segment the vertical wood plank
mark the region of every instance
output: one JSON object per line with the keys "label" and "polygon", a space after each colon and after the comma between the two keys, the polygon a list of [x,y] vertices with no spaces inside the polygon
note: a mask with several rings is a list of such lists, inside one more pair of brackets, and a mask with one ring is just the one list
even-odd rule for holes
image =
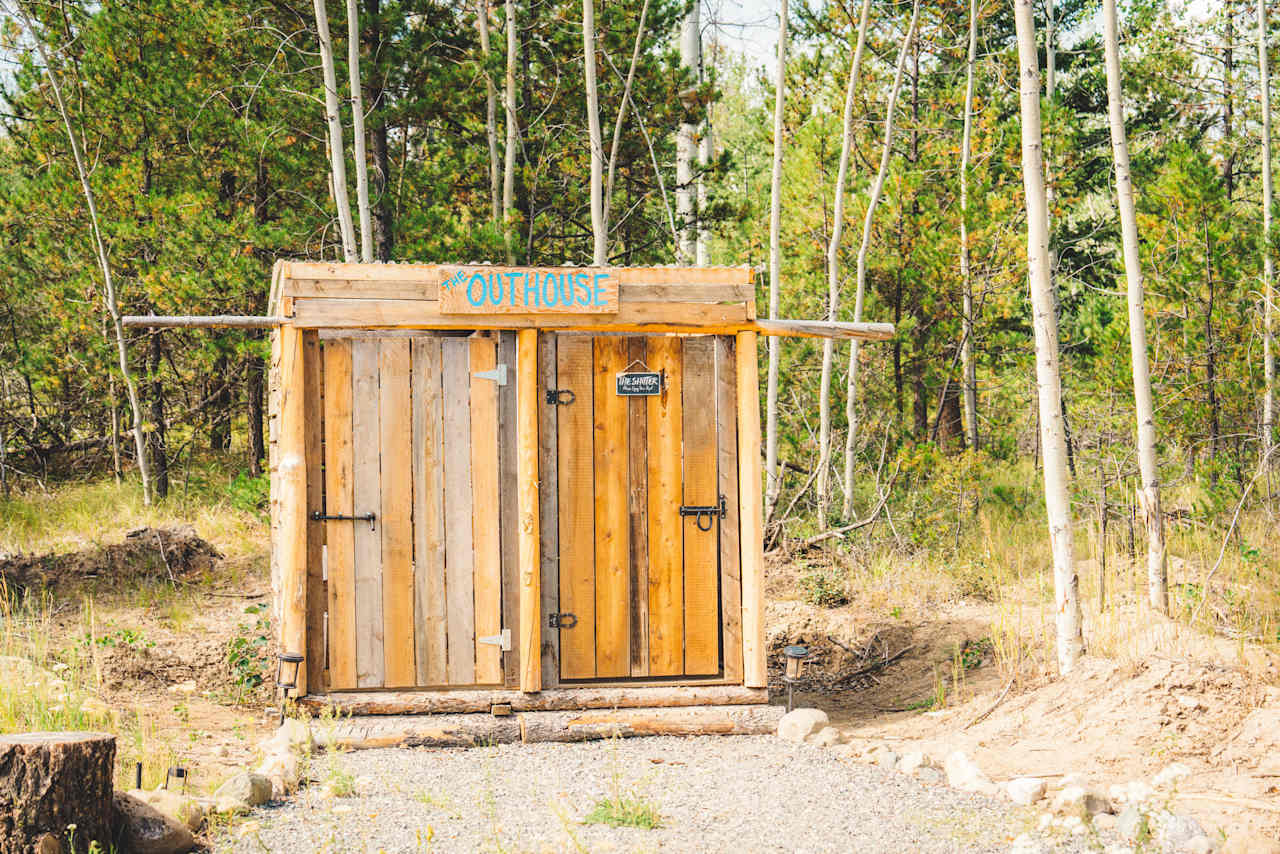
{"label": "vertical wood plank", "polygon": [[576,398],[573,403],[559,407],[558,439],[560,594],[559,611],[577,615],[575,627],[560,629],[561,676],[565,679],[593,678],[595,674],[595,598],[593,470],[593,424],[592,339],[585,336],[565,336],[559,340],[557,350],[557,388],[574,392]]}
{"label": "vertical wood plank", "polygon": [[482,684],[502,683],[503,677],[501,646],[481,642],[481,638],[497,635],[501,630],[501,542],[499,533],[500,511],[498,471],[498,386],[494,380],[476,377],[479,372],[493,371],[497,362],[497,344],[494,338],[477,335],[470,338],[471,408],[474,571],[476,682]]}
{"label": "vertical wood plank", "polygon": [[594,380],[593,435],[594,455],[594,519],[596,648],[596,677],[626,677],[630,671],[629,511],[627,482],[628,466],[628,399],[617,395],[615,376],[627,366],[626,339],[612,336],[598,336],[593,342]]}
{"label": "vertical wood plank", "polygon": [[515,688],[520,684],[522,650],[518,641],[521,637],[519,540],[520,520],[518,505],[518,490],[517,387],[518,383],[516,333],[511,331],[499,332],[497,362],[506,366],[508,383],[498,387],[498,453],[500,521],[499,530],[501,557],[501,628],[511,630],[512,649],[502,653],[503,681],[508,688]]}
{"label": "vertical wood plank", "polygon": [[756,688],[767,687],[764,623],[763,526],[761,491],[760,424],[756,332],[739,332],[736,338],[740,520],[744,686]]}
{"label": "vertical wood plank", "polygon": [[[280,329],[280,417],[278,442],[280,543],[278,554],[280,573],[281,619],[280,648],[282,652],[304,654],[306,649],[307,493],[305,406],[304,348],[302,331],[286,325]],[[300,696],[307,694],[307,669],[304,665],[298,671],[295,695]]]}
{"label": "vertical wood plank", "polygon": [[[314,522],[307,520],[307,566],[306,663],[309,692],[320,693],[327,691],[325,619],[327,608],[327,586],[324,569],[325,527],[324,522]],[[311,330],[304,332],[305,440],[307,479],[307,511],[322,509],[324,502],[324,479],[322,453],[323,406],[322,397],[322,356],[317,332]]]}
{"label": "vertical wood plank", "polygon": [[356,339],[351,345],[353,397],[352,402],[353,492],[354,514],[376,513],[374,525],[360,521],[344,523],[352,526],[355,546],[355,589],[356,687],[384,687],[384,642],[381,535],[378,529],[384,522],[381,498],[378,339]]}
{"label": "vertical wood plank", "polygon": [[541,576],[539,497],[539,443],[538,332],[532,329],[522,329],[518,334],[516,359],[517,421],[515,431],[517,435],[518,528],[519,628],[519,687],[522,692],[539,692],[542,687],[540,586]]}
{"label": "vertical wood plank", "polygon": [[726,517],[721,521],[719,537],[723,674],[726,681],[739,683],[743,674],[742,646],[739,505],[737,446],[736,364],[733,339],[728,336],[716,336],[716,405],[719,491],[726,499]]}
{"label": "vertical wood plank", "polygon": [[475,614],[473,564],[470,389],[470,342],[461,338],[442,339],[443,440],[446,590],[448,619],[447,632],[447,680],[450,685],[475,684]]}
{"label": "vertical wood plank", "polygon": [[389,687],[409,687],[416,683],[412,549],[412,441],[410,379],[410,341],[406,338],[382,338],[379,342],[379,437],[381,452],[381,513],[377,521],[382,547],[382,586],[384,633],[384,686]]}
{"label": "vertical wood plank", "polygon": [[[718,503],[718,489],[715,411],[714,343],[709,336],[683,338],[683,453],[682,504],[712,507]],[[704,675],[718,673],[720,663],[719,586],[718,581],[719,519],[703,517],[701,529],[697,517],[683,517],[683,567],[685,643],[685,675]]]}
{"label": "vertical wood plank", "polygon": [[413,478],[415,651],[416,681],[418,685],[442,685],[446,683],[447,626],[443,505],[443,474],[441,382],[441,344],[439,336],[412,338],[412,412]]}
{"label": "vertical wood plank", "polygon": [[[630,533],[630,676],[643,677],[649,675],[649,628],[648,621],[649,565],[647,512],[647,397],[628,398],[628,489]],[[627,361],[646,365],[646,338],[639,336],[628,338]]]}
{"label": "vertical wood plank", "polygon": [[652,337],[648,344],[648,368],[664,373],[665,383],[662,395],[648,398],[648,434],[649,442],[648,481],[650,676],[680,675],[683,671],[684,628],[683,617],[683,531],[679,508],[682,502],[682,350],[681,339],[674,337]]}
{"label": "vertical wood plank", "polygon": [[[534,402],[538,409],[539,522],[540,595],[539,621],[542,626],[550,614],[559,612],[558,489],[558,406],[546,403],[547,392],[557,388],[557,337],[553,332],[538,333],[538,391]],[[549,628],[542,632],[541,645],[542,687],[551,688],[559,684],[559,631]]]}
{"label": "vertical wood plank", "polygon": [[[324,346],[325,510],[331,515],[350,515],[354,513],[353,496],[352,423],[352,355],[350,339],[328,340]],[[339,690],[356,688],[355,548],[353,523],[342,521],[325,522],[328,581],[328,650],[330,687]]]}

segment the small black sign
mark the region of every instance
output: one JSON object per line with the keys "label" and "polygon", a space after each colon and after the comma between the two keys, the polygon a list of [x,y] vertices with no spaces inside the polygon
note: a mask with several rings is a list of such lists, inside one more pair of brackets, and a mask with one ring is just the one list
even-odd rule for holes
{"label": "small black sign", "polygon": [[662,388],[662,375],[658,372],[634,372],[616,374],[616,393],[620,396],[649,396],[661,394]]}

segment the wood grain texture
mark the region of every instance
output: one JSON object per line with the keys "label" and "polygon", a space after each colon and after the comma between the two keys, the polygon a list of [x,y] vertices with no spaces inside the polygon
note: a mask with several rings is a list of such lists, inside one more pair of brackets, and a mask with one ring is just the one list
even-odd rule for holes
{"label": "wood grain texture", "polygon": [[[301,655],[306,651],[307,571],[307,500],[305,376],[303,333],[296,329],[282,329],[280,339],[280,365],[279,374],[280,398],[278,471],[280,536],[279,555],[281,613],[280,649]],[[295,694],[299,696],[307,694],[307,667],[301,667],[298,672]]]}
{"label": "wood grain texture", "polygon": [[442,360],[441,341],[437,336],[412,339],[412,430],[414,493],[414,569],[415,661],[417,685],[439,685],[447,682],[447,626],[443,499],[443,483]]}
{"label": "wood grain texture", "polygon": [[474,556],[472,533],[473,518],[472,507],[470,382],[470,343],[468,339],[447,338],[442,341],[443,440],[446,595],[448,619],[447,632],[447,680],[454,685],[474,684],[476,673],[475,647]]}
{"label": "wood grain texture", "polygon": [[357,687],[384,687],[384,641],[381,536],[379,529],[383,521],[381,498],[378,340],[354,340],[351,345],[353,386],[352,418],[353,474],[354,514],[376,513],[374,525],[363,522],[347,522],[353,527],[355,547],[356,663]]}
{"label": "wood grain texture", "polygon": [[683,427],[682,344],[679,338],[655,338],[648,341],[648,368],[664,374],[665,386],[661,395],[648,398],[648,421],[649,457],[648,461],[649,641],[650,676],[681,675],[684,670],[683,522],[679,514],[682,497],[682,431]]}
{"label": "wood grain texture", "polygon": [[517,547],[519,632],[515,633],[519,640],[519,688],[526,693],[542,690],[542,641],[539,467],[539,434],[538,333],[534,330],[523,330],[518,333],[516,360],[517,410],[516,414],[517,458],[517,504],[518,538]]}
{"label": "wood grain texture", "polygon": [[500,646],[484,642],[480,639],[501,633],[502,559],[499,530],[500,516],[498,440],[498,386],[494,380],[477,377],[478,373],[492,371],[497,363],[497,343],[493,337],[477,335],[470,338],[471,435],[474,574],[476,680],[478,684],[501,683],[503,679],[502,651]]}
{"label": "wood grain texture", "polygon": [[619,709],[566,712],[525,712],[520,714],[523,743],[554,742],[574,742],[644,736],[759,735],[774,733],[786,709],[782,706],[760,705],[700,706],[682,708]]}
{"label": "wood grain texture", "polygon": [[497,362],[506,366],[508,381],[505,386],[498,386],[499,478],[501,573],[501,627],[511,631],[512,648],[502,654],[504,676],[503,681],[510,688],[520,684],[522,650],[519,643],[521,636],[519,538],[521,523],[518,507],[518,457],[517,410],[518,372],[515,331],[499,333]]}
{"label": "wood grain texture", "polygon": [[327,645],[325,633],[327,606],[327,581],[325,575],[325,524],[309,520],[310,511],[321,509],[324,505],[322,368],[323,360],[318,338],[314,331],[304,332],[305,449],[307,474],[307,596],[305,665],[308,670],[308,686],[311,691],[327,691]]}
{"label": "wood grain texture", "polygon": [[[352,408],[352,375],[351,344],[348,340],[327,341],[324,347],[325,508],[327,513],[337,515],[353,515]],[[343,690],[356,688],[355,546],[353,522],[330,521],[325,523],[326,531],[329,685],[331,689]]]}
{"label": "wood grain texture", "polygon": [[510,268],[505,272],[489,267],[446,269],[438,296],[441,314],[490,315],[544,313],[571,313],[610,314],[618,310],[618,279],[608,271],[573,268]]}
{"label": "wood grain texture", "polygon": [[754,688],[767,687],[767,676],[764,619],[763,527],[757,339],[754,332],[739,333],[735,342],[738,398],[738,433],[742,602],[742,618],[744,685]]}
{"label": "wood grain texture", "polygon": [[614,686],[585,684],[566,688],[545,689],[538,694],[501,689],[460,689],[437,692],[420,691],[404,692],[387,691],[334,693],[327,695],[311,695],[300,702],[303,707],[314,713],[329,709],[340,715],[349,716],[488,713],[494,704],[507,704],[515,711],[559,711],[594,708],[681,707],[705,705],[740,705],[766,703],[769,693],[764,689],[749,689],[734,685],[687,684],[652,686]]}
{"label": "wood grain texture", "polygon": [[[715,367],[713,338],[703,336],[683,339],[683,505],[714,506],[718,501],[718,485],[715,412]],[[697,517],[683,517],[683,562],[685,657],[684,674],[704,675],[718,672],[720,663],[719,586],[718,581],[719,519],[703,517],[701,529]]]}
{"label": "wood grain texture", "polygon": [[716,408],[719,491],[726,499],[726,517],[721,521],[719,539],[722,647],[722,668],[725,679],[732,682],[741,682],[743,671],[742,647],[739,502],[737,448],[737,409],[736,358],[733,338],[719,335],[716,340]]}
{"label": "wood grain texture", "polygon": [[680,330],[699,331],[702,326],[719,326],[735,331],[748,321],[745,303],[724,304],[712,303],[672,303],[658,302],[622,304],[615,314],[442,314],[439,301],[408,299],[357,299],[316,297],[300,298],[295,301],[291,324],[308,328],[368,328],[372,327],[442,329],[514,329],[530,327],[552,329],[614,329],[618,331]]}
{"label": "wood grain texture", "polygon": [[[559,548],[558,543],[559,521],[558,503],[559,491],[558,464],[558,407],[546,403],[547,392],[557,387],[557,338],[555,334],[534,332],[538,341],[538,388],[535,403],[538,408],[538,478],[539,522],[540,602],[539,617],[540,625],[545,625],[548,615],[559,611]],[[555,687],[559,682],[559,631],[548,627],[541,635],[541,682],[544,690]]]}
{"label": "wood grain texture", "polygon": [[[649,580],[648,526],[647,522],[648,398],[644,397],[628,398],[628,506],[630,541],[630,676],[643,677],[649,675],[649,635],[648,614]],[[646,338],[639,336],[627,338],[627,362],[646,364]]]}
{"label": "wood grain texture", "polygon": [[557,346],[557,388],[571,390],[576,396],[575,402],[558,408],[559,550],[560,566],[559,611],[577,615],[575,627],[560,629],[560,662],[562,679],[594,678],[595,673],[595,598],[593,468],[593,420],[592,341],[588,338],[562,338]]}
{"label": "wood grain texture", "polygon": [[381,512],[377,525],[381,538],[384,641],[384,686],[389,687],[411,686],[416,683],[414,589],[412,557],[412,438],[410,380],[410,341],[401,337],[379,341],[379,439],[381,450]]}
{"label": "wood grain texture", "polygon": [[598,337],[593,340],[594,405],[593,409],[595,564],[596,678],[630,676],[629,504],[627,483],[628,467],[628,398],[617,395],[615,376],[628,365],[626,339],[612,337]]}

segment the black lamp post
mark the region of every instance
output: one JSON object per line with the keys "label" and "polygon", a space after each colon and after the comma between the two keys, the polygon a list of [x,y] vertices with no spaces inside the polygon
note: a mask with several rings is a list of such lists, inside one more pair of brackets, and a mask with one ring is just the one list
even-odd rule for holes
{"label": "black lamp post", "polygon": [[[280,719],[283,724],[285,707],[290,690],[296,690],[299,671],[304,658],[302,654],[282,652],[278,656],[279,660],[276,677],[276,688],[280,695]],[[291,674],[286,682],[285,675],[284,676],[286,669],[291,669]]]}
{"label": "black lamp post", "polygon": [[800,681],[803,668],[803,662],[807,659],[809,652],[806,646],[800,645],[790,645],[784,648],[785,666],[783,680],[787,685],[788,690],[787,699],[787,711],[791,711],[793,707],[793,690],[796,683]]}

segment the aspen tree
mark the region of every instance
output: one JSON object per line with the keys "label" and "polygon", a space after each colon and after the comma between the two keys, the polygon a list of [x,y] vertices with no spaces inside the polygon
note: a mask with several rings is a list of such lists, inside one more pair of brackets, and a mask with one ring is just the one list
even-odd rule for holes
{"label": "aspen tree", "polygon": [[516,155],[519,142],[515,100],[515,75],[518,50],[516,5],[515,0],[505,0],[506,68],[504,87],[505,137],[502,194],[503,232],[508,264],[515,264],[514,243],[512,237],[512,223],[514,215],[514,178]]}
{"label": "aspen tree", "polygon": [[[770,192],[769,265],[769,318],[777,319],[780,307],[781,229],[781,181],[784,142],[783,137],[788,20],[788,0],[780,0],[773,134],[773,145]],[[764,514],[766,519],[771,517],[779,497],[781,481],[778,470],[777,454],[778,436],[778,386],[780,362],[780,338],[771,335],[768,340],[768,360],[766,386],[766,496]]]}
{"label": "aspen tree", "polygon": [[[676,143],[676,209],[680,237],[677,249],[680,263],[690,264],[695,260],[697,252],[696,180],[693,167],[697,151],[697,126],[688,119],[688,114],[696,105],[696,88],[681,93],[683,115],[678,129]],[[699,0],[692,0],[681,25],[680,44],[680,60],[682,68],[696,72],[699,66],[701,54]]]}
{"label": "aspen tree", "polygon": [[365,263],[372,263],[374,253],[372,219],[369,201],[368,176],[364,114],[363,86],[360,71],[360,30],[357,0],[347,0],[348,52],[349,83],[351,92],[354,151],[354,167],[356,175],[357,205],[360,230],[360,260]]}
{"label": "aspen tree", "polygon": [[974,94],[974,81],[977,45],[977,0],[969,0],[969,26],[960,174],[960,267],[963,290],[962,390],[964,405],[964,427],[969,447],[976,450],[979,442],[977,424],[977,390],[974,345],[974,313],[972,275],[968,231],[968,174],[970,161]]}
{"label": "aspen tree", "polygon": [[596,71],[594,1],[583,0],[583,31],[585,86],[590,152],[590,210],[593,238],[592,265],[601,266],[607,264],[607,240],[603,212],[603,147],[599,113],[598,83]]}
{"label": "aspen tree", "polygon": [[490,7],[489,0],[479,0],[477,10],[477,26],[481,55],[481,63],[485,82],[486,134],[489,156],[490,214],[492,224],[496,227],[500,221],[502,201],[501,191],[500,158],[498,147],[496,121],[496,90],[489,67],[489,61],[491,48],[489,23]]}
{"label": "aspen tree", "polygon": [[1262,128],[1262,158],[1263,253],[1263,297],[1264,311],[1263,326],[1264,393],[1262,425],[1262,459],[1268,459],[1274,440],[1275,357],[1273,335],[1273,313],[1275,268],[1272,246],[1273,186],[1271,155],[1271,114],[1267,41],[1267,13],[1266,0],[1258,0],[1258,46]]}
{"label": "aspen tree", "polygon": [[331,194],[336,205],[345,262],[356,262],[357,256],[356,242],[349,201],[345,161],[345,155],[332,43],[329,30],[325,0],[314,0],[314,4],[325,94],[325,108],[329,148]]}

